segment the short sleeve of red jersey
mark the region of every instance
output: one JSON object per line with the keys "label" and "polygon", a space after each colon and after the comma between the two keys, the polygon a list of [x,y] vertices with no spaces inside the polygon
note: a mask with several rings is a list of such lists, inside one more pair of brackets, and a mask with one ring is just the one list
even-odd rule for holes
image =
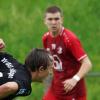
{"label": "short sleeve of red jersey", "polygon": [[47,48],[47,34],[48,33],[44,34],[42,38],[43,46],[45,48]]}
{"label": "short sleeve of red jersey", "polygon": [[75,58],[79,61],[87,56],[87,55],[84,50],[79,40],[74,34],[70,32],[71,33],[67,35],[67,32],[66,34],[65,32],[66,35],[63,36],[65,36],[64,40],[66,45]]}

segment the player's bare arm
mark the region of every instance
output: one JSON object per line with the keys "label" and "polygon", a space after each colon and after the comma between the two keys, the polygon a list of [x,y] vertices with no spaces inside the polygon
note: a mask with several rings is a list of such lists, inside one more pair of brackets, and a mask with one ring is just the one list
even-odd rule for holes
{"label": "player's bare arm", "polygon": [[68,79],[63,82],[65,91],[67,92],[73,89],[79,80],[83,78],[89,71],[91,69],[92,65],[88,57],[86,57],[79,62],[81,62],[81,66],[80,69],[76,75],[75,75],[70,79]]}
{"label": "player's bare arm", "polygon": [[8,96],[9,95],[15,93],[18,89],[18,84],[15,82],[8,82],[0,86],[0,99],[1,99]]}
{"label": "player's bare arm", "polygon": [[81,80],[88,72],[89,72],[92,67],[92,65],[90,59],[87,57],[86,57],[80,61],[81,63],[81,65],[80,69],[76,75],[80,77]]}

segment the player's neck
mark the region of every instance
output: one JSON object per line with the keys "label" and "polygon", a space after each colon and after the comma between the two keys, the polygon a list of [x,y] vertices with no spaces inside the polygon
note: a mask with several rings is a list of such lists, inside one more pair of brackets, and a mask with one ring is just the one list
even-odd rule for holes
{"label": "player's neck", "polygon": [[57,31],[53,32],[52,31],[53,36],[55,36],[59,35],[62,31],[62,28],[64,27],[60,27]]}

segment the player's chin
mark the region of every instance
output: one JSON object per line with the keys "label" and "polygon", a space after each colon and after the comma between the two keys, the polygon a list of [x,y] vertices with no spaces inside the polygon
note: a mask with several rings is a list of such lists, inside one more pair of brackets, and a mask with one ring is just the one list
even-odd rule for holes
{"label": "player's chin", "polygon": [[52,32],[56,32],[57,30],[57,28],[52,28]]}

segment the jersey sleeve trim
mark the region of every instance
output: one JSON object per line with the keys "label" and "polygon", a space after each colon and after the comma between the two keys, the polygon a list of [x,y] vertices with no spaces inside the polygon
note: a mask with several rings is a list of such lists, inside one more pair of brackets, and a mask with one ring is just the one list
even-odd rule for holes
{"label": "jersey sleeve trim", "polygon": [[25,81],[19,81],[18,80],[14,81],[18,84],[18,91],[16,92],[16,96],[25,96],[30,95],[31,91],[31,82],[30,85],[27,81],[23,82]]}
{"label": "jersey sleeve trim", "polygon": [[79,58],[78,57],[78,61],[82,60],[83,58],[87,57],[87,54],[84,55]]}

